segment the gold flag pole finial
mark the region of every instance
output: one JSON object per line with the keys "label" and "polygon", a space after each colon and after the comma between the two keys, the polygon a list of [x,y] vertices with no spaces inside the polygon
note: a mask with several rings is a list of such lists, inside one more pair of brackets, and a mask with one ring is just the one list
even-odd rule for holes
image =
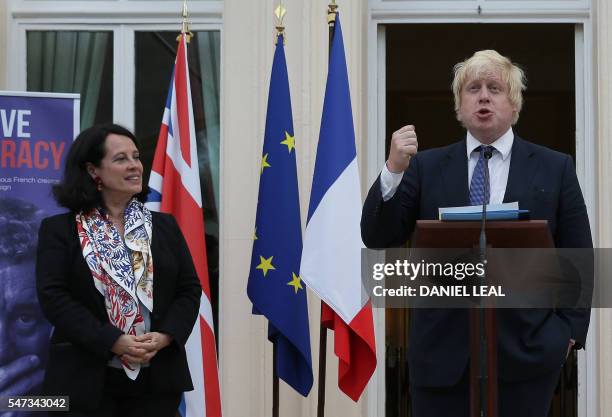
{"label": "gold flag pole finial", "polygon": [[328,25],[332,28],[335,24],[336,17],[338,6],[336,3],[336,0],[331,0],[331,2],[328,6]]}
{"label": "gold flag pole finial", "polygon": [[280,0],[279,3],[278,7],[275,9],[274,13],[276,17],[277,21],[277,23],[275,27],[277,32],[275,38],[275,45],[276,45],[278,38],[278,36],[282,34],[283,36],[283,44],[285,41],[285,36],[284,30],[285,28],[283,23],[284,17],[287,11],[285,7],[283,6],[282,1],[283,0]]}
{"label": "gold flag pole finial", "polygon": [[[182,30],[181,32],[185,34],[187,43],[189,43],[191,38],[193,34],[189,29],[189,23],[188,18],[189,16],[187,8],[187,0],[183,0],[182,21]],[[180,37],[176,39],[178,40],[177,41],[181,38]]]}

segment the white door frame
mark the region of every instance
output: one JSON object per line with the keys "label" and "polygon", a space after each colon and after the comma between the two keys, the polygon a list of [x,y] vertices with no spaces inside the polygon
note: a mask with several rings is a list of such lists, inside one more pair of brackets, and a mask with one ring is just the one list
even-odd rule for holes
{"label": "white door frame", "polygon": [[[555,9],[553,2],[548,2],[545,8],[526,9],[523,1],[500,2],[501,7],[496,10],[489,8],[486,14],[475,13],[473,6],[491,5],[487,0],[466,1],[459,8],[455,2],[390,2],[379,0],[370,2],[368,21],[367,61],[368,65],[368,97],[367,126],[368,140],[366,148],[366,184],[371,184],[377,177],[385,160],[385,139],[388,134],[385,130],[386,111],[385,80],[386,59],[385,40],[385,23],[569,23],[575,25],[576,129],[576,170],[583,192],[589,215],[594,242],[598,242],[597,189],[597,146],[595,134],[596,95],[594,89],[593,25],[589,5],[586,1],[577,1],[568,9]],[[599,417],[598,345],[599,335],[598,315],[592,312],[589,336],[587,340],[588,350],[580,350],[578,354],[578,417]],[[385,315],[383,309],[374,309],[374,316],[376,332],[378,368],[373,380],[368,389],[368,417],[385,416]],[[536,6],[540,6],[546,2],[537,2]]]}

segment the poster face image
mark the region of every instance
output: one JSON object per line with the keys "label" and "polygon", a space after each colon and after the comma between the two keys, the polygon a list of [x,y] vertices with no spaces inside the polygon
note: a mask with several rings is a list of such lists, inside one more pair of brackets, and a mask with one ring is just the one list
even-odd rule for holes
{"label": "poster face image", "polygon": [[[78,132],[78,96],[0,92],[0,376],[0,397],[38,394],[42,383],[52,327],[45,319],[39,306],[36,293],[35,268],[38,227],[43,218],[63,211],[52,198],[51,187],[61,180],[65,157],[72,141]],[[35,412],[38,417],[45,413]],[[21,416],[29,415],[20,411]]]}

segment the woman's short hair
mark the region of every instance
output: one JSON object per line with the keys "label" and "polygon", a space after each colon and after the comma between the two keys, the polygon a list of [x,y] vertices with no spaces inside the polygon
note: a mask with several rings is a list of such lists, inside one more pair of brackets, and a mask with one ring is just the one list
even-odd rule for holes
{"label": "woman's short hair", "polygon": [[466,83],[470,80],[481,77],[495,71],[499,71],[503,80],[506,84],[508,88],[508,95],[510,103],[518,109],[513,113],[512,125],[517,123],[522,106],[523,100],[522,93],[526,88],[526,78],[523,70],[509,59],[503,56],[494,50],[483,50],[477,52],[471,57],[455,65],[454,70],[454,78],[452,84],[452,88],[454,96],[455,110],[458,120],[460,121],[459,109],[461,104],[461,92]]}
{"label": "woman's short hair", "polygon": [[34,262],[36,255],[36,248],[38,228],[41,220],[44,215],[43,211],[34,204],[27,201],[15,198],[0,198],[0,268],[10,265],[16,265],[26,261]]}
{"label": "woman's short hair", "polygon": [[[99,167],[102,159],[105,155],[105,142],[109,133],[129,137],[140,151],[140,146],[134,134],[124,127],[110,123],[93,126],[81,132],[72,144],[67,156],[63,178],[61,183],[53,187],[53,194],[58,204],[75,212],[88,212],[93,209],[103,204],[101,193],[97,190],[97,185],[87,171],[87,162]],[[134,197],[144,203],[149,192],[148,186],[143,183],[141,192]]]}

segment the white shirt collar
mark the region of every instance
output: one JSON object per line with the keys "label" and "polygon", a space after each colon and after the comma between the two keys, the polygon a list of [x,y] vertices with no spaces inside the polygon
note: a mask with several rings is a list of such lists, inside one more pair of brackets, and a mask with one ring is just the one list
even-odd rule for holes
{"label": "white shirt collar", "polygon": [[[514,137],[514,135],[511,127],[508,131],[490,145],[494,147],[502,156],[502,160],[506,160],[506,158],[510,155],[512,148]],[[479,141],[468,131],[467,134],[467,158],[469,159],[471,154],[477,147],[483,144]]]}

